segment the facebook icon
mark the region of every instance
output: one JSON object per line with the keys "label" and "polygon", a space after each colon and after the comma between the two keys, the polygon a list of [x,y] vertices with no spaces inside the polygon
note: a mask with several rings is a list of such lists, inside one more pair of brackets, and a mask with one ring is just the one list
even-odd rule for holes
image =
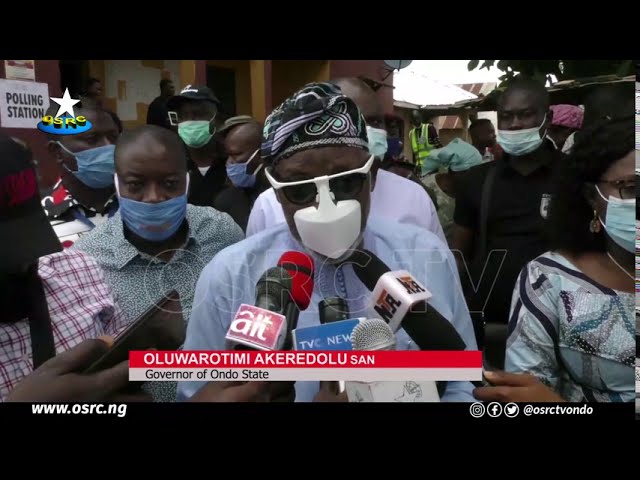
{"label": "facebook icon", "polygon": [[487,407],[487,411],[486,409],[487,414],[491,417],[499,417],[502,413],[502,406],[500,403],[496,402],[491,402]]}

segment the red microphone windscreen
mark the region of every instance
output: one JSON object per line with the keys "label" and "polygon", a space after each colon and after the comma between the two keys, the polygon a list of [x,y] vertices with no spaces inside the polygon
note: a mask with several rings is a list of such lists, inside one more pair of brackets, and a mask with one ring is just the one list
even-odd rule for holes
{"label": "red microphone windscreen", "polygon": [[310,304],[314,286],[314,263],[312,258],[308,255],[304,253],[296,251],[288,251],[283,254],[278,262],[278,266],[284,268],[291,275],[293,287],[291,292],[293,299],[300,310],[305,310]]}

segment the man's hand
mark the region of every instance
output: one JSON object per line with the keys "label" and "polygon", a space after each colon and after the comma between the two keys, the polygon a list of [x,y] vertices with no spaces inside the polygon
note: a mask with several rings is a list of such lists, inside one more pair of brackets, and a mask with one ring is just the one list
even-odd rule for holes
{"label": "man's hand", "polygon": [[210,382],[200,389],[189,401],[194,402],[268,402],[270,395],[270,387],[269,382],[260,382],[256,381],[246,382],[217,382]]}
{"label": "man's hand", "polygon": [[313,402],[348,402],[348,398],[346,392],[339,393],[339,382],[324,382],[323,380],[320,384],[320,388],[318,393],[314,396]]}
{"label": "man's hand", "polygon": [[260,382],[256,381],[246,382],[217,382],[210,382],[199,390],[189,401],[194,402],[291,402],[295,400],[295,395],[294,382]]}
{"label": "man's hand", "polygon": [[78,373],[83,371],[108,350],[113,340],[109,337],[102,339],[92,339],[84,341],[73,348],[50,359],[22,380],[9,394],[6,401],[21,402],[82,402],[106,400],[128,384],[128,362],[125,361],[111,368],[89,375]]}
{"label": "man's hand", "polygon": [[547,402],[554,403],[566,401],[551,389],[542,383],[535,377],[529,374],[518,374],[494,371],[490,372],[488,371],[484,374],[488,381],[494,385],[489,387],[481,387],[474,389],[473,395],[479,400],[486,401],[511,402]]}

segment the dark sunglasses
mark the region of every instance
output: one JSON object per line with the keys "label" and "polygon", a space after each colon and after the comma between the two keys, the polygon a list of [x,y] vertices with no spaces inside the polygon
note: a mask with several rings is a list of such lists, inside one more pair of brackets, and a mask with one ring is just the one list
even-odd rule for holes
{"label": "dark sunglasses", "polygon": [[310,204],[317,200],[318,190],[317,186],[319,182],[328,180],[330,190],[336,201],[352,199],[359,195],[368,178],[371,167],[375,157],[371,156],[364,166],[357,169],[351,170],[328,176],[318,177],[312,179],[294,182],[280,182],[274,179],[269,168],[265,171],[267,178],[275,190],[281,190],[286,199],[293,204],[301,206]]}

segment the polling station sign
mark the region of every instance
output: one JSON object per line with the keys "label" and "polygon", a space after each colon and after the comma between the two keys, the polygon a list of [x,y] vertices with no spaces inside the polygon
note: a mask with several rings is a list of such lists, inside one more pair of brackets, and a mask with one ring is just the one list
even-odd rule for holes
{"label": "polling station sign", "polygon": [[0,126],[4,128],[24,128],[35,129],[44,116],[50,104],[48,84],[28,81],[24,81],[0,79]]}

